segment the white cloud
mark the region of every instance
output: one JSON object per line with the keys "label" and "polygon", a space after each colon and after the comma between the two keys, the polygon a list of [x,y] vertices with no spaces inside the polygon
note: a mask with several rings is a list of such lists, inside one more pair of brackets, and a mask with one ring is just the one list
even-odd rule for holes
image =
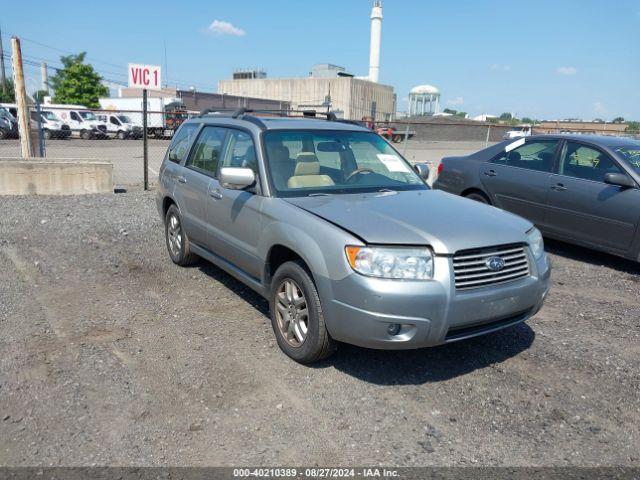
{"label": "white cloud", "polygon": [[246,36],[246,31],[233,25],[232,23],[215,19],[208,27],[207,32],[212,34],[219,35],[242,36]]}
{"label": "white cloud", "polygon": [[505,71],[509,71],[511,70],[511,66],[509,65],[504,65],[494,64],[490,66],[490,70]]}
{"label": "white cloud", "polygon": [[457,96],[459,97],[456,97],[447,101],[447,104],[452,105],[460,105],[464,104],[464,100],[463,97]]}
{"label": "white cloud", "polygon": [[569,66],[562,66],[557,68],[556,72],[561,75],[565,75],[569,76],[570,75],[574,75],[577,73],[577,69],[575,67]]}

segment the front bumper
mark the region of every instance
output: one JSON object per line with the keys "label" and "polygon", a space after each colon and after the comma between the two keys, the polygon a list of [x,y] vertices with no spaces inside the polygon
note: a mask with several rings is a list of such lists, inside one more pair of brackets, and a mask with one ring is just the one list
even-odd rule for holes
{"label": "front bumper", "polygon": [[[435,258],[435,278],[431,281],[403,281],[372,278],[353,273],[338,281],[319,282],[321,299],[332,299],[322,303],[328,330],[335,340],[370,348],[387,349],[409,349],[439,345],[495,331],[527,320],[541,308],[549,288],[550,278],[550,266],[546,255],[536,262],[527,248],[531,273],[528,277],[507,283],[457,292],[454,285],[452,257],[440,256]],[[401,324],[400,331],[392,336],[388,331],[390,324]]]}

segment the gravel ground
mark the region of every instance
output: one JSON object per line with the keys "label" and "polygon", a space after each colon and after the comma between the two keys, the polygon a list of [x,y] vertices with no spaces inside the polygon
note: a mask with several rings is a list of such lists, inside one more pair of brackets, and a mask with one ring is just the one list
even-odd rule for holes
{"label": "gravel ground", "polygon": [[554,285],[543,310],[525,325],[464,342],[418,351],[388,352],[342,346],[337,355],[315,367],[298,366],[279,351],[270,328],[265,301],[208,263],[186,269],[174,266],[167,257],[152,193],[131,192],[120,195],[46,198],[30,197],[3,198],[0,225],[0,465],[369,465],[637,465],[640,461],[639,294],[640,268],[622,260],[558,243],[551,243]]}

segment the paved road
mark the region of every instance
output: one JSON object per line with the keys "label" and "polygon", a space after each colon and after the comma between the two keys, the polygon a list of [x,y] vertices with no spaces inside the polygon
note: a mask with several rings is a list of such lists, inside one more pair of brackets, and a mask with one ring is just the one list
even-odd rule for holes
{"label": "paved road", "polygon": [[[141,184],[143,180],[143,163],[142,140],[83,140],[74,138],[65,140],[49,140],[46,145],[47,157],[55,158],[93,159],[111,161],[114,165],[114,183],[118,186],[127,186],[135,184]],[[409,141],[406,148],[406,156],[411,162],[427,162],[435,169],[443,156],[452,155],[464,155],[480,149],[484,147],[484,142],[437,142]],[[149,143],[149,178],[154,183],[157,179],[158,171],[170,140],[157,140],[151,139]],[[20,152],[18,140],[0,140],[0,158],[19,156]],[[401,153],[405,151],[405,144],[393,144]]]}
{"label": "paved road", "polygon": [[554,265],[552,290],[542,311],[527,324],[476,339],[436,348],[404,352],[383,352],[343,346],[332,359],[313,367],[298,366],[279,351],[270,328],[265,301],[218,269],[206,264],[184,270],[169,262],[152,192],[65,198],[3,198],[0,225],[0,465],[310,465],[637,465],[640,461],[640,349],[640,268],[625,261],[561,244],[549,244]]}

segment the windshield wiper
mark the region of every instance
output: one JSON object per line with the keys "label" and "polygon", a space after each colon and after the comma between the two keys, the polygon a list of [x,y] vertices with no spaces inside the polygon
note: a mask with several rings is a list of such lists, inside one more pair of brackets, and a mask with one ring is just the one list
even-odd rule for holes
{"label": "windshield wiper", "polygon": [[397,190],[395,190],[388,188],[382,188],[377,191],[380,193],[397,193]]}
{"label": "windshield wiper", "polygon": [[333,194],[327,193],[311,193],[307,195],[308,197],[325,196],[330,196]]}

